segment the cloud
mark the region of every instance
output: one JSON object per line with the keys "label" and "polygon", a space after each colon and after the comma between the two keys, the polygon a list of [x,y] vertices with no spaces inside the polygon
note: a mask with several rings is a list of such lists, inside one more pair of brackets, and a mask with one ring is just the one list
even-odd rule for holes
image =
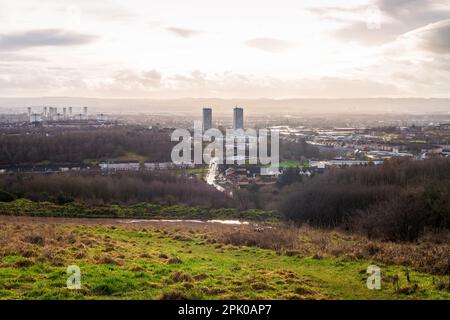
{"label": "cloud", "polygon": [[[360,5],[351,7],[322,7],[310,8],[309,11],[319,16],[323,19],[331,20],[338,23],[338,27],[332,31],[333,35],[342,40],[348,41],[352,41],[366,45],[378,45],[394,41],[398,36],[431,23],[450,18],[450,5],[444,5],[440,2],[435,0],[376,0],[371,5],[363,6]],[[375,8],[379,15],[376,19],[379,19],[380,27],[374,29],[368,27],[368,23],[372,17],[369,8]]]}
{"label": "cloud", "polygon": [[274,98],[299,97],[368,97],[401,95],[402,91],[393,84],[389,84],[363,78],[355,79],[331,77],[314,78],[282,79],[281,78],[231,72],[208,74],[197,70],[186,74],[169,74],[159,79],[157,87],[146,86],[142,84],[141,77],[121,77],[121,81],[104,81],[102,86],[94,88],[101,91],[104,95],[119,97],[153,97],[162,98],[198,97],[249,98],[269,97]]}
{"label": "cloud", "polygon": [[358,6],[344,7],[346,6],[330,6],[314,7],[306,9],[313,14],[319,16],[323,19],[339,22],[347,22],[357,20],[357,15],[367,9],[367,6],[356,5]]}
{"label": "cloud", "polygon": [[53,46],[64,46],[81,45],[91,43],[97,38],[96,36],[83,34],[57,29],[43,29],[39,30],[33,30],[17,33],[13,33],[0,35],[0,50],[17,50],[34,47]]}
{"label": "cloud", "polygon": [[379,0],[375,3],[380,9],[392,18],[402,23],[403,25],[411,30],[424,25],[450,17],[450,5],[442,5],[442,1],[430,0]]}
{"label": "cloud", "polygon": [[398,25],[394,23],[385,23],[380,25],[380,29],[372,28],[368,28],[366,22],[356,22],[334,30],[333,34],[337,37],[342,40],[348,41],[352,41],[366,45],[370,46],[379,45],[395,40],[399,33]]}
{"label": "cloud", "polygon": [[45,58],[37,57],[26,55],[15,54],[7,53],[0,53],[0,61],[16,62],[20,62],[35,61],[42,62],[47,61]]}
{"label": "cloud", "polygon": [[274,53],[278,53],[283,52],[287,50],[293,46],[291,43],[283,40],[272,38],[256,38],[246,41],[245,43],[247,46],[268,52]]}
{"label": "cloud", "polygon": [[114,82],[119,84],[125,87],[144,87],[148,88],[153,87],[159,87],[161,83],[162,74],[156,70],[152,70],[137,72],[128,70],[124,70],[117,72],[113,75]]}
{"label": "cloud", "polygon": [[450,54],[450,19],[446,19],[435,23],[430,24],[426,26],[412,31],[403,35],[399,39],[399,41],[406,41],[413,42],[415,46],[419,49],[431,52],[437,54]]}
{"label": "cloud", "polygon": [[70,75],[57,74],[49,71],[42,63],[36,66],[27,63],[21,64],[13,64],[9,63],[6,65],[0,65],[0,95],[15,95],[28,94],[32,95],[53,94],[59,92],[62,90],[69,90],[73,87],[79,87],[79,84],[75,85],[71,85],[72,80]]}
{"label": "cloud", "polygon": [[[126,69],[103,75],[72,70],[61,71],[48,68],[45,64],[31,65],[12,65],[4,66],[0,65],[0,95],[31,95],[40,96],[44,95],[55,96],[99,96],[115,98],[152,98],[210,97],[233,98],[258,98],[263,97],[274,98],[315,97],[354,97],[401,96],[403,92],[399,88],[396,83],[390,84],[383,81],[367,79],[363,74],[357,78],[346,78],[330,77],[285,79],[278,77],[255,75],[251,73],[228,72],[214,73],[207,73],[197,70],[186,73],[163,74],[159,70],[153,69],[142,71]],[[443,82],[443,89],[448,87],[448,82]],[[429,87],[424,87],[422,93]]]}
{"label": "cloud", "polygon": [[199,31],[190,29],[174,27],[167,27],[166,30],[177,36],[184,38],[189,38],[196,35],[200,33]]}

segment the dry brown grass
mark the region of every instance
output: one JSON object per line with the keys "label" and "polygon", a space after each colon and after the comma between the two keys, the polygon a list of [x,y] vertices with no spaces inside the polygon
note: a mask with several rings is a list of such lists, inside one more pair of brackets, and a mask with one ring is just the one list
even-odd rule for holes
{"label": "dry brown grass", "polygon": [[278,227],[255,228],[244,226],[230,230],[223,230],[214,234],[215,240],[216,240],[222,243],[240,246],[244,245],[247,246],[254,246],[266,249],[281,250],[287,250],[294,249],[297,240],[300,234],[298,228],[288,227],[287,226],[282,228]]}
{"label": "dry brown grass", "polygon": [[170,279],[175,282],[191,282],[194,280],[192,276],[182,271],[176,271],[170,275]]}
{"label": "dry brown grass", "polygon": [[177,291],[172,291],[164,293],[160,296],[160,300],[188,300],[188,298],[184,293]]}
{"label": "dry brown grass", "polygon": [[317,259],[325,257],[338,257],[347,260],[357,260],[364,259],[376,261],[387,264],[396,264],[411,267],[417,270],[434,274],[450,274],[450,234],[428,234],[416,243],[386,242],[387,241],[370,240],[362,236],[334,230],[322,230],[306,227],[297,228],[286,226],[275,226],[271,228],[266,228],[262,231],[247,226],[236,230],[224,230],[216,235],[216,239],[220,242],[236,245],[248,245],[275,250],[282,254],[290,256],[311,256]]}
{"label": "dry brown grass", "polygon": [[167,264],[178,264],[182,263],[182,260],[177,257],[174,257],[170,258],[167,262]]}

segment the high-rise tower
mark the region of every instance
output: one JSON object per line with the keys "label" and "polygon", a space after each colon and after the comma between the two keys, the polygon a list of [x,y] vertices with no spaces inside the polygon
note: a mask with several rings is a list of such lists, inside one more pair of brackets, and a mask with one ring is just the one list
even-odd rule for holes
{"label": "high-rise tower", "polygon": [[233,129],[235,130],[240,129],[244,129],[244,123],[243,108],[237,107],[236,106],[233,110]]}
{"label": "high-rise tower", "polygon": [[202,120],[203,126],[203,131],[206,131],[212,128],[212,109],[210,108],[203,108],[203,122]]}

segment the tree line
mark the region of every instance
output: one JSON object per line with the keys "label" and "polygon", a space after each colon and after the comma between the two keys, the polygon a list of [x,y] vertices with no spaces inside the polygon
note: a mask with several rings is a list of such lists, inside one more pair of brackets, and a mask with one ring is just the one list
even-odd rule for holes
{"label": "tree line", "polygon": [[61,129],[57,130],[30,132],[32,133],[20,132],[16,134],[0,133],[0,165],[34,164],[46,161],[52,163],[78,164],[87,159],[108,159],[122,156],[129,152],[141,155],[152,161],[170,161],[170,155],[173,144],[170,140],[170,136],[168,132],[129,127],[116,127],[112,128],[97,128],[93,130],[65,130]]}
{"label": "tree line", "polygon": [[433,230],[450,229],[450,159],[439,159],[420,161],[403,159],[401,160],[390,160],[379,166],[357,167],[341,169],[331,169],[322,175],[317,175],[281,189],[282,198],[279,202],[279,210],[287,220],[299,223],[308,223],[314,226],[323,227],[342,227],[347,229],[364,233],[369,237],[386,238],[384,239],[411,241],[416,240],[426,229]]}
{"label": "tree line", "polygon": [[190,206],[200,206],[210,208],[222,208],[231,207],[234,203],[223,193],[199,180],[160,173],[140,172],[126,172],[109,175],[104,175],[97,173],[64,173],[43,175],[29,174],[0,175],[0,201],[11,201],[17,198],[24,198],[36,201],[48,201],[60,204],[75,201],[90,204],[133,204],[141,202],[150,202],[170,205],[177,204],[182,204]]}

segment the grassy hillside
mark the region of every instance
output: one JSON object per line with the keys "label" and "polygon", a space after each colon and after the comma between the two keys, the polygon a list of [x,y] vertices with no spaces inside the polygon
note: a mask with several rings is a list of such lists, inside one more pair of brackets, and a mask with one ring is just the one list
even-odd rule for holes
{"label": "grassy hillside", "polygon": [[79,203],[69,203],[62,205],[55,204],[50,202],[36,202],[26,199],[18,199],[11,202],[0,202],[0,215],[55,217],[101,218],[122,218],[145,219],[200,219],[204,220],[209,219],[245,219],[257,221],[277,221],[279,217],[275,212],[254,209],[244,210],[244,211],[232,208],[209,209],[198,207],[191,207],[180,205],[163,205],[151,203],[141,203],[127,206],[123,205],[87,205]]}
{"label": "grassy hillside", "polygon": [[[377,263],[382,269],[382,290],[367,290],[365,269],[373,262],[368,259],[353,260],[328,256],[306,255],[280,250],[265,249],[249,246],[226,244],[215,232],[236,232],[236,226],[221,226],[209,229],[207,225],[155,223],[140,225],[88,220],[73,220],[2,217],[0,221],[0,299],[154,299],[258,299],[450,299],[450,292],[446,286],[445,278],[413,271],[402,266]],[[72,264],[79,265],[82,273],[82,289],[77,291],[68,290],[65,285],[67,277],[66,268]],[[305,241],[309,235],[300,235]],[[397,279],[399,288],[394,287]]]}

